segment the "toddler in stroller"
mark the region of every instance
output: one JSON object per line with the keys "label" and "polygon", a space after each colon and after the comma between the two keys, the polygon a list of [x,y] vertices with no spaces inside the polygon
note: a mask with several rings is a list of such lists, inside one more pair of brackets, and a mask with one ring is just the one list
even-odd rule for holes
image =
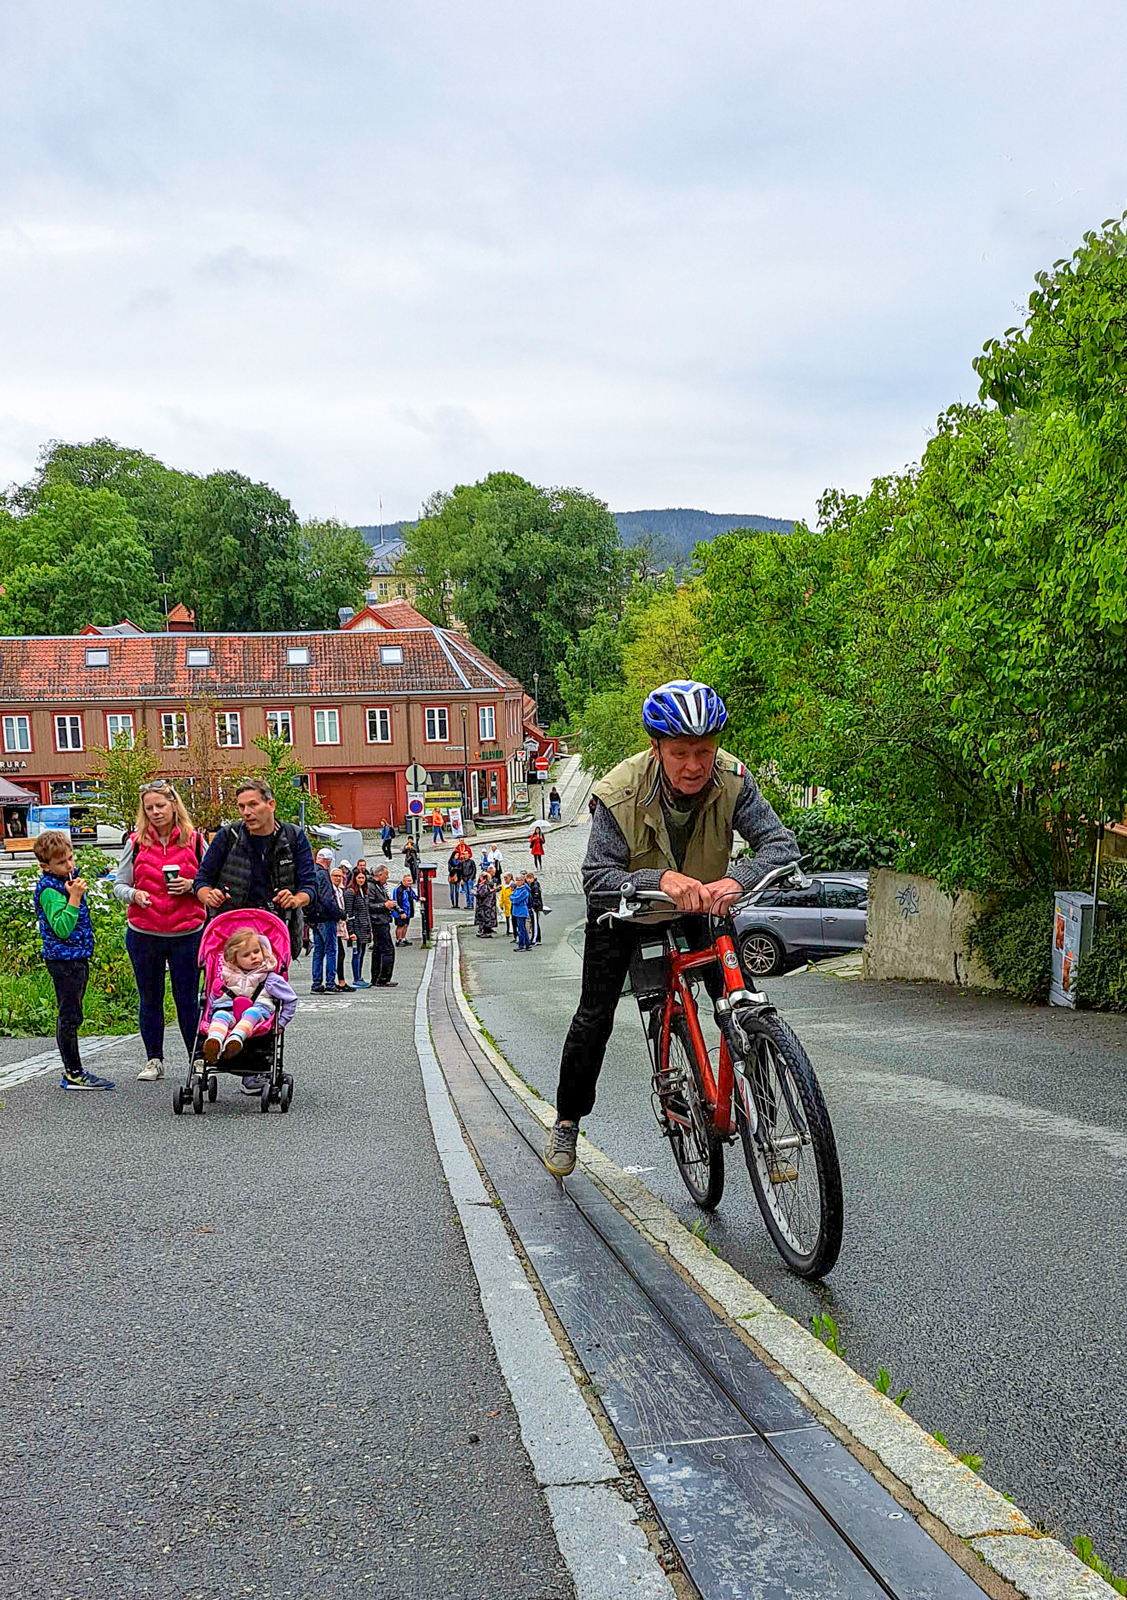
{"label": "toddler in stroller", "polygon": [[291,940],[285,923],[262,908],[224,912],[207,923],[199,945],[201,979],[199,1036],[191,1060],[186,1084],[173,1093],[173,1109],[178,1115],[190,1098],[197,1114],[202,1113],[204,1092],[213,1103],[218,1093],[217,1071],[241,1073],[243,1093],[259,1096],[264,1113],[275,1100],[283,1112],[289,1109],[294,1081],[283,1072],[284,1030],[296,1011],[296,994],[287,980]]}

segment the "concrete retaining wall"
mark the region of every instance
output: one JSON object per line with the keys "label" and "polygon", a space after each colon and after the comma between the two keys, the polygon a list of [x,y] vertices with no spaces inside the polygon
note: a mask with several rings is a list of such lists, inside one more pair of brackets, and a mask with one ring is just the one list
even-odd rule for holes
{"label": "concrete retaining wall", "polygon": [[965,892],[951,898],[930,878],[880,868],[870,876],[866,941],[863,969],[865,978],[939,981],[966,986],[994,988],[999,986],[979,957],[967,950],[967,929],[984,907],[982,898]]}

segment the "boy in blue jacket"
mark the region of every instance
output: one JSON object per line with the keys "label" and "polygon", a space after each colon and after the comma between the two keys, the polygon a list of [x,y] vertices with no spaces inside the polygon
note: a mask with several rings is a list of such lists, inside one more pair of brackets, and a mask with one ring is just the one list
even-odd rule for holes
{"label": "boy in blue jacket", "polygon": [[410,945],[411,941],[406,938],[417,897],[410,872],[404,874],[400,884],[393,894],[397,909],[394,918],[396,933],[396,946]]}
{"label": "boy in blue jacket", "polygon": [[56,1037],[63,1068],[61,1090],[113,1090],[116,1083],[83,1070],[78,1043],[78,1032],[83,1019],[83,1000],[89,977],[89,962],[94,950],[94,931],[86,898],[86,881],[75,874],[75,860],[69,837],[61,831],[49,830],[35,838],[33,849],[42,871],[35,885],[34,902],[45,963],[54,985],[58,1007]]}
{"label": "boy in blue jacket", "polygon": [[531,946],[529,936],[528,921],[530,905],[530,892],[529,887],[523,876],[518,876],[512,888],[511,901],[511,913],[518,940],[516,948],[518,952],[530,950]]}

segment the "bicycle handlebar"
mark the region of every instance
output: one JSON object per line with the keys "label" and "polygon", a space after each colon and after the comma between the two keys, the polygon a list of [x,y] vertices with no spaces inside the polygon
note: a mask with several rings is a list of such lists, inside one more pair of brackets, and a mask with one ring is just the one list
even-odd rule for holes
{"label": "bicycle handlebar", "polygon": [[[666,921],[670,910],[682,915],[675,901],[661,891],[638,889],[629,881],[620,886],[618,907],[601,914],[596,921],[601,925],[616,921]],[[797,886],[805,887],[808,882],[798,870],[804,857],[772,869],[752,887],[730,905],[723,917],[728,918],[755,902],[759,895],[784,878],[793,878]],[[649,911],[645,907],[645,902],[650,902]],[[707,914],[711,919],[714,915],[710,910]]]}

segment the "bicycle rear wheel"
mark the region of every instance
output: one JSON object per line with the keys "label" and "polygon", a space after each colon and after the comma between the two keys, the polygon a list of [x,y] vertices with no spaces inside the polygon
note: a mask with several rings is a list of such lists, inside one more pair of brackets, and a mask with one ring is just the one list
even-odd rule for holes
{"label": "bicycle rear wheel", "polygon": [[736,1071],[736,1110],[748,1171],[763,1220],[780,1255],[795,1274],[806,1279],[820,1278],[834,1266],[841,1248],[843,1227],[843,1193],[835,1140],[822,1093],[806,1052],[790,1028],[778,1016],[743,1016],[734,1013],[735,1036],[745,1047]]}
{"label": "bicycle rear wheel", "polygon": [[654,1082],[659,1121],[667,1132],[674,1158],[687,1191],[700,1208],[714,1210],[722,1196],[724,1184],[724,1143],[714,1129],[713,1112],[705,1093],[701,1069],[684,1016],[676,1015],[671,1023],[667,1061],[661,1062],[661,1011],[655,1009],[650,1027],[655,1059],[661,1068]]}

